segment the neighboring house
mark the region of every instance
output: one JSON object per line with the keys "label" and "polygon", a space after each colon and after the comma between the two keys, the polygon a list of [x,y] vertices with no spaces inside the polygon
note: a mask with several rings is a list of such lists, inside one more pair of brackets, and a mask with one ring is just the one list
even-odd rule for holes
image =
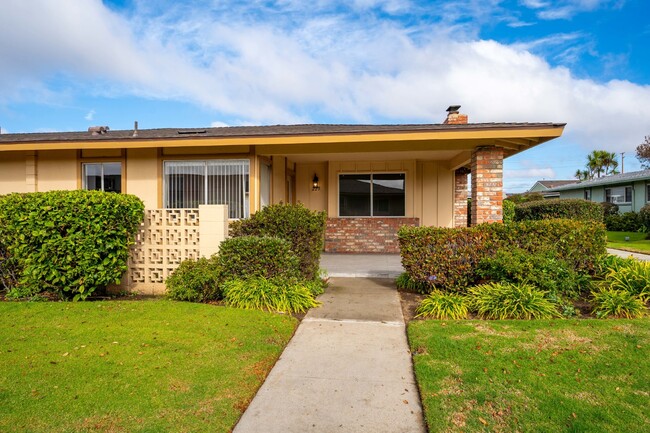
{"label": "neighboring house", "polygon": [[632,211],[637,212],[645,205],[650,202],[650,169],[628,173],[612,175],[554,188],[549,191],[558,193],[562,199],[569,198],[580,198],[596,202],[610,202],[618,205],[620,213],[628,212]]}
{"label": "neighboring house", "polygon": [[65,189],[95,189],[135,194],[143,200],[147,209],[195,208],[202,204],[227,204],[230,219],[245,218],[267,204],[303,202],[310,209],[327,212],[326,252],[397,252],[396,231],[403,224],[449,227],[467,225],[467,176],[471,171],[473,223],[501,221],[503,159],[561,135],[565,124],[551,123],[499,123],[467,124],[467,115],[459,114],[457,106],[452,106],[443,124],[377,125],[330,125],[322,124],[173,129],[125,130],[112,131],[102,127],[91,127],[88,132],[0,134],[0,194]]}
{"label": "neighboring house", "polygon": [[548,199],[553,198],[559,198],[559,192],[549,192],[549,190],[558,187],[578,183],[578,180],[539,180],[527,191],[528,193],[537,192],[542,193],[543,197]]}

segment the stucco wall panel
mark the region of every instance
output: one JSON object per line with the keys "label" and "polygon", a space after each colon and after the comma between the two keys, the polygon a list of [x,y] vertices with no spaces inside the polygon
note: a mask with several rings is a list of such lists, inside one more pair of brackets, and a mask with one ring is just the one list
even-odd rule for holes
{"label": "stucco wall panel", "polygon": [[28,164],[26,152],[7,152],[2,154],[2,158],[0,158],[0,195],[16,192],[20,193],[29,192],[33,192],[35,185],[29,185],[27,179],[29,174],[33,180],[35,172],[32,159],[32,164]]}
{"label": "stucco wall panel", "polygon": [[158,199],[158,184],[159,177],[163,174],[159,173],[160,167],[157,158],[157,149],[129,149],[127,152],[126,167],[125,171],[126,177],[126,193],[135,195],[142,199],[147,209],[155,209],[162,206]]}
{"label": "stucco wall panel", "polygon": [[63,150],[61,151],[39,151],[37,155],[37,188],[40,192],[56,190],[74,190],[79,188],[79,165],[77,159],[77,152],[73,150]]}

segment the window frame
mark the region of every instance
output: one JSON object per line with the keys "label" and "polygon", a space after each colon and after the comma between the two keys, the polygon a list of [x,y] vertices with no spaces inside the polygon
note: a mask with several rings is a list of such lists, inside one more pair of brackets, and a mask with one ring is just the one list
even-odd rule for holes
{"label": "window frame", "polygon": [[170,196],[168,196],[166,167],[169,163],[202,163],[203,167],[203,193],[202,202],[197,205],[208,204],[208,197],[210,196],[209,177],[208,172],[209,162],[236,162],[245,163],[247,170],[246,174],[247,178],[247,182],[242,185],[243,211],[241,216],[231,217],[231,210],[229,206],[229,219],[245,219],[250,217],[251,213],[251,199],[253,195],[251,185],[251,169],[253,165],[249,158],[214,158],[210,157],[190,158],[178,158],[162,159],[162,174],[161,178],[162,192],[161,203],[163,209],[191,209],[192,207],[169,207]]}
{"label": "window frame", "polygon": [[[605,201],[611,203],[619,205],[627,205],[631,204],[634,200],[634,190],[632,185],[620,185],[618,186],[611,186],[604,189]],[[618,194],[614,196],[619,196],[623,197],[621,201],[612,201],[612,193],[614,189],[622,190],[622,194]],[[630,201],[627,200],[627,196],[628,190],[630,193]]]}
{"label": "window frame", "polygon": [[592,201],[592,191],[590,188],[586,188],[585,190],[584,188],[584,199],[588,201]]}
{"label": "window frame", "polygon": [[[86,166],[93,165],[101,165],[101,189],[98,190],[105,192],[104,182],[105,184],[104,164],[119,164],[120,170],[120,191],[116,193],[126,193],[125,161],[123,159],[119,160],[111,159],[88,159],[80,161],[80,175],[79,188],[83,190],[88,190],[87,185]],[[108,191],[112,193],[117,191]]]}
{"label": "window frame", "polygon": [[[360,172],[341,172],[337,173],[337,214],[338,218],[405,218],[407,213],[407,186],[408,172],[401,170],[403,171],[374,171],[370,172],[366,171]],[[382,175],[384,174],[396,174],[404,176],[404,213],[401,215],[374,215],[374,199],[373,192],[374,184],[373,175]],[[370,206],[370,215],[341,215],[341,197],[340,184],[341,176],[345,175],[370,175],[370,192],[369,196]]]}

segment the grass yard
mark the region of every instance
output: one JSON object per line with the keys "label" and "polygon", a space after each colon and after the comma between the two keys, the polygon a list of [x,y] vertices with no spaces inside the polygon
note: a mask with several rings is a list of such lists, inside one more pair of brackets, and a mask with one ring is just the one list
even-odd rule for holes
{"label": "grass yard", "polygon": [[408,331],[417,379],[430,432],[644,432],[650,431],[650,319],[631,320],[476,321],[412,321]]}
{"label": "grass yard", "polygon": [[292,317],[199,304],[153,300],[68,303],[0,303],[0,431],[5,432],[228,432],[237,421],[292,335],[297,323]]}
{"label": "grass yard", "polygon": [[[607,247],[612,248],[635,252],[650,254],[650,240],[646,239],[648,233],[630,232],[619,232],[607,231]],[[626,236],[630,238],[629,242],[625,240]]]}

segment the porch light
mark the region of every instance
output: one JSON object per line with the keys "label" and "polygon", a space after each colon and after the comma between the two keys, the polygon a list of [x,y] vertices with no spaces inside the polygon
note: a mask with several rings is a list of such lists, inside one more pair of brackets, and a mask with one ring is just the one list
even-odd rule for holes
{"label": "porch light", "polygon": [[319,179],[317,175],[318,174],[314,174],[312,181],[312,191],[319,191],[320,189]]}

